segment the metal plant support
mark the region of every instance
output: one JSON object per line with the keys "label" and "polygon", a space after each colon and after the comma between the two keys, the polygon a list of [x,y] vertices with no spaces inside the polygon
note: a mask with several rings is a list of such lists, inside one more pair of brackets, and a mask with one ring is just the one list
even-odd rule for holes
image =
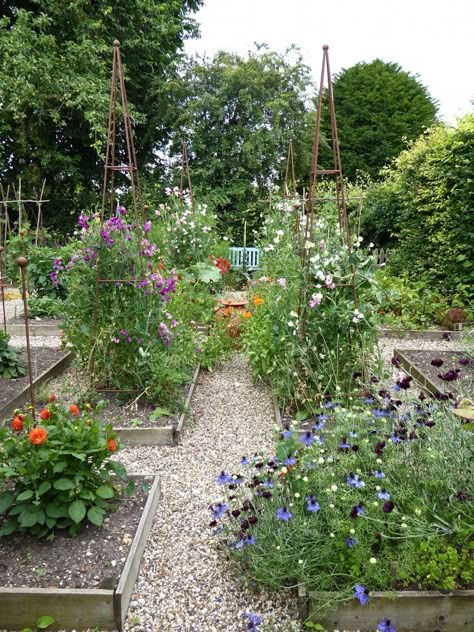
{"label": "metal plant support", "polygon": [[[346,199],[343,176],[333,93],[328,51],[329,46],[323,45],[323,55],[313,147],[305,231],[305,237],[302,252],[302,264],[305,271],[305,285],[303,301],[304,306],[307,302],[307,295],[309,284],[309,273],[312,244],[314,218],[316,210],[316,187],[319,176],[334,176],[335,181],[336,203],[341,240],[346,243],[349,253],[351,252],[350,234],[347,214]],[[321,121],[324,92],[325,78],[327,78],[327,93],[331,127],[331,143],[333,159],[332,169],[323,169],[319,167],[318,162],[319,149],[321,137]],[[358,307],[358,295],[353,271],[350,283],[336,285],[348,287],[352,287],[355,307]],[[305,306],[301,322],[301,337],[305,338],[306,328],[307,310]]]}
{"label": "metal plant support", "polygon": [[182,204],[184,200],[184,181],[186,176],[188,187],[191,205],[192,212],[194,213],[194,202],[189,163],[186,143],[182,140],[182,149],[181,172],[180,176],[179,197]]}
{"label": "metal plant support", "polygon": [[[295,175],[294,158],[293,143],[290,139],[289,144],[287,158],[285,174],[284,189],[283,196],[285,200],[291,197],[294,207],[294,223],[295,221],[294,229],[297,239],[299,252],[301,253],[301,241],[300,218],[301,203],[297,198],[296,179]],[[291,176],[291,181],[292,191],[290,196],[289,189],[289,179]]]}
{"label": "metal plant support", "polygon": [[6,276],[4,267],[3,263],[3,259],[2,255],[5,250],[3,246],[0,246],[0,290],[2,307],[3,323],[3,328],[5,332],[7,331],[6,318],[5,295],[5,291],[6,285],[5,280]]}
{"label": "metal plant support", "polygon": [[[142,225],[146,220],[146,209],[143,203],[131,122],[120,54],[120,43],[117,39],[113,41],[113,61],[107,138],[101,211],[101,228],[104,224],[106,208],[107,206],[109,211],[109,216],[114,216],[117,200],[115,192],[116,183],[115,178],[116,173],[125,174],[129,180],[134,219],[140,253],[141,251],[141,231]],[[131,281],[128,279],[107,279],[101,277],[101,262],[99,253],[97,258],[93,331],[93,338],[96,338],[100,305],[100,288],[106,284]],[[118,149],[117,137],[118,117],[117,107],[119,96],[119,92],[125,139],[127,163],[122,163],[117,157]],[[91,353],[89,368],[91,384],[94,380],[95,356],[95,344]],[[102,388],[103,391],[120,392],[121,389]],[[140,255],[140,268],[143,273],[144,263]],[[127,389],[127,393],[135,390]]]}
{"label": "metal plant support", "polygon": [[30,396],[31,410],[34,426],[36,426],[34,389],[32,363],[30,343],[28,315],[27,298],[26,268],[28,264],[26,257],[19,257],[17,261],[21,274],[21,287],[24,312],[25,334],[26,343],[27,363]]}

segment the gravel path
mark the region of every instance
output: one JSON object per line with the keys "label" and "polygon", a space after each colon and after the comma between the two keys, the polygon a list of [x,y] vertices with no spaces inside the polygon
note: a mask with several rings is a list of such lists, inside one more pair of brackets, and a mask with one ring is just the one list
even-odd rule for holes
{"label": "gravel path", "polygon": [[295,598],[284,593],[254,592],[240,575],[232,573],[231,564],[214,548],[209,535],[210,504],[221,499],[214,479],[222,469],[234,470],[243,454],[252,454],[260,450],[272,452],[274,426],[272,405],[269,390],[260,385],[253,386],[248,366],[237,354],[222,368],[214,373],[202,373],[192,402],[192,419],[180,445],[173,447],[141,447],[124,450],[119,456],[131,472],[160,472],[163,496],[147,546],[128,616],[126,630],[176,632],[214,632],[246,629],[241,615],[246,611],[260,615],[269,630],[299,630]]}

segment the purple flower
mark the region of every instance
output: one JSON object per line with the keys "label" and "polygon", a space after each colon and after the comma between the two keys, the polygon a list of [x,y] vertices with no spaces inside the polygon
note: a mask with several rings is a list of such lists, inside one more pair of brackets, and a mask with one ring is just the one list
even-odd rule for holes
{"label": "purple flower", "polygon": [[216,479],[216,483],[222,485],[229,484],[227,483],[232,483],[233,481],[231,474],[224,471],[222,471]]}
{"label": "purple flower", "polygon": [[385,619],[380,620],[377,625],[377,632],[396,632],[396,630],[394,626],[388,618],[383,618]]}
{"label": "purple flower", "polygon": [[307,431],[306,433],[300,436],[299,440],[303,443],[308,447],[314,442],[315,438],[311,431]]}
{"label": "purple flower", "polygon": [[431,365],[438,368],[442,366],[444,362],[443,361],[443,360],[439,358],[435,358],[431,360]]}
{"label": "purple flower", "polygon": [[343,451],[347,451],[350,449],[350,445],[347,442],[345,436],[339,444],[339,449]]}
{"label": "purple flower", "polygon": [[350,512],[350,518],[353,519],[357,518],[357,517],[365,514],[365,511],[362,503],[358,503],[360,504],[353,506]]}
{"label": "purple flower", "polygon": [[292,513],[285,507],[279,507],[276,512],[276,516],[279,520],[287,522],[292,518]]}
{"label": "purple flower", "polygon": [[368,603],[369,599],[369,592],[367,588],[362,585],[358,584],[356,584],[354,588],[354,594],[355,596],[359,601],[361,605],[365,605]]}
{"label": "purple flower", "polygon": [[282,438],[286,440],[292,437],[293,433],[293,432],[288,429],[285,429],[282,433]]}
{"label": "purple flower", "polygon": [[348,548],[352,548],[357,544],[357,540],[355,538],[349,537],[345,540],[345,543]]}
{"label": "purple flower", "polygon": [[386,501],[382,507],[383,512],[386,513],[391,513],[394,509],[395,505],[394,505],[393,501],[389,500],[387,501]]}
{"label": "purple flower", "polygon": [[367,397],[362,401],[366,404],[371,404],[375,402],[375,401],[374,397],[370,396]]}
{"label": "purple flower", "polygon": [[443,374],[438,374],[439,378],[445,381],[453,381],[458,379],[459,377],[460,369],[456,369],[452,368],[445,373]]}
{"label": "purple flower", "polygon": [[377,470],[373,472],[373,476],[376,478],[380,479],[385,477],[385,475],[381,470]]}
{"label": "purple flower", "polygon": [[365,487],[365,482],[360,479],[358,475],[351,472],[350,472],[347,478],[347,484],[352,487],[355,488],[361,488]]}
{"label": "purple flower", "polygon": [[297,461],[297,459],[293,457],[289,457],[283,461],[283,464],[287,466],[291,466],[295,464]]}
{"label": "purple flower", "polygon": [[401,359],[397,356],[393,356],[391,359],[391,364],[397,368],[399,368],[401,363]]}
{"label": "purple flower", "polygon": [[89,227],[89,223],[90,217],[82,213],[81,213],[78,219],[78,225],[85,231],[90,228]]}
{"label": "purple flower", "polygon": [[246,622],[246,630],[249,632],[253,632],[257,631],[258,626],[261,625],[262,620],[261,619],[258,615],[249,613],[243,613],[242,618],[247,621]]}
{"label": "purple flower", "polygon": [[309,512],[316,513],[320,511],[320,506],[316,500],[317,499],[313,496],[307,496],[306,499],[307,503],[306,508]]}
{"label": "purple flower", "polygon": [[220,519],[229,508],[229,505],[226,503],[220,503],[220,502],[212,506],[211,504],[211,510],[215,519]]}
{"label": "purple flower", "polygon": [[390,500],[390,495],[386,490],[382,490],[378,492],[377,497],[382,500]]}
{"label": "purple flower", "polygon": [[245,456],[244,455],[240,461],[240,463],[243,467],[244,466],[249,464],[249,461],[247,457]]}
{"label": "purple flower", "polygon": [[145,233],[149,233],[151,229],[151,221],[149,220],[146,222],[145,223],[143,229]]}
{"label": "purple flower", "polygon": [[268,479],[263,482],[263,487],[268,488],[272,488],[274,485],[273,481],[270,479]]}
{"label": "purple flower", "polygon": [[459,363],[464,366],[468,366],[470,363],[471,362],[469,358],[464,357],[459,359]]}
{"label": "purple flower", "polygon": [[235,546],[236,549],[241,549],[248,545],[252,545],[255,544],[255,539],[253,535],[249,534],[244,536],[239,540]]}

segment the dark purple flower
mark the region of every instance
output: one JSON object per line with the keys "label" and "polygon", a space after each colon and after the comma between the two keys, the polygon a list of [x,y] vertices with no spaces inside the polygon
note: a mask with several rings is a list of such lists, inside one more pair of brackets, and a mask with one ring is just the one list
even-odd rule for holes
{"label": "dark purple flower", "polygon": [[234,518],[238,518],[239,517],[241,513],[240,510],[236,509],[235,509],[233,510],[232,510],[231,514]]}
{"label": "dark purple flower", "polygon": [[377,455],[381,455],[383,453],[383,449],[384,449],[386,445],[385,441],[383,441],[379,440],[376,445],[374,449],[374,451]]}
{"label": "dark purple flower", "polygon": [[389,500],[383,504],[382,509],[384,513],[391,513],[394,509],[395,505],[394,505],[393,501]]}
{"label": "dark purple flower", "polygon": [[380,620],[377,625],[377,632],[396,632],[396,630],[394,626],[388,618],[383,618],[385,619]]}
{"label": "dark purple flower", "polygon": [[306,499],[307,503],[306,507],[309,512],[316,513],[320,511],[320,506],[316,500],[317,499],[313,496],[307,496]]}
{"label": "dark purple flower", "polygon": [[399,368],[401,364],[401,359],[397,356],[393,356],[391,359],[391,364],[397,368]]}
{"label": "dark purple flower", "polygon": [[439,378],[445,381],[453,381],[458,379],[459,377],[460,369],[456,369],[452,368],[445,373],[443,374],[438,374]]}
{"label": "dark purple flower", "polygon": [[292,518],[292,513],[285,507],[279,507],[276,512],[276,516],[279,520],[287,522]]}
{"label": "dark purple flower", "polygon": [[470,498],[470,494],[467,492],[463,491],[459,491],[456,495],[456,499],[460,501],[461,502],[465,502],[469,500]]}
{"label": "dark purple flower", "polygon": [[464,366],[468,366],[470,364],[471,360],[469,358],[465,357],[459,359],[459,363]]}
{"label": "dark purple flower", "polygon": [[367,604],[369,600],[369,591],[366,587],[362,586],[364,585],[356,584],[354,588],[354,593],[355,597],[359,600],[360,604],[363,605]]}
{"label": "dark purple flower", "polygon": [[444,362],[443,361],[441,358],[435,358],[431,360],[431,365],[438,368],[442,366]]}

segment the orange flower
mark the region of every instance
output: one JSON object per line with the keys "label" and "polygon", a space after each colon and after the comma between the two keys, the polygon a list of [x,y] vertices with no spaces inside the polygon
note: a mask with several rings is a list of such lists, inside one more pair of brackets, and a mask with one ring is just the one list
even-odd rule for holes
{"label": "orange flower", "polygon": [[107,440],[107,447],[110,452],[112,452],[116,451],[117,447],[116,439],[110,438],[108,439]]}
{"label": "orange flower", "polygon": [[51,415],[50,411],[46,408],[40,412],[40,418],[43,420],[47,420],[49,419]]}
{"label": "orange flower", "polygon": [[232,308],[228,306],[228,307],[225,308],[224,313],[225,316],[231,316],[232,312]]}
{"label": "orange flower", "polygon": [[12,422],[12,429],[15,431],[20,432],[23,428],[23,424],[22,420],[18,417],[15,417]]}
{"label": "orange flower", "polygon": [[29,441],[34,445],[39,445],[43,444],[46,440],[47,436],[47,432],[44,428],[40,427],[35,427],[37,428],[33,428],[29,434]]}
{"label": "orange flower", "polygon": [[252,313],[248,311],[246,311],[243,313],[243,317],[246,318],[250,318],[252,317]]}
{"label": "orange flower", "polygon": [[258,296],[255,296],[253,300],[254,305],[256,306],[260,305],[264,303],[264,299]]}
{"label": "orange flower", "polygon": [[70,413],[71,412],[74,416],[78,416],[80,413],[78,406],[74,404],[73,404],[69,406]]}
{"label": "orange flower", "polygon": [[49,402],[51,403],[55,401],[56,399],[56,395],[54,394],[50,394],[49,398]]}

